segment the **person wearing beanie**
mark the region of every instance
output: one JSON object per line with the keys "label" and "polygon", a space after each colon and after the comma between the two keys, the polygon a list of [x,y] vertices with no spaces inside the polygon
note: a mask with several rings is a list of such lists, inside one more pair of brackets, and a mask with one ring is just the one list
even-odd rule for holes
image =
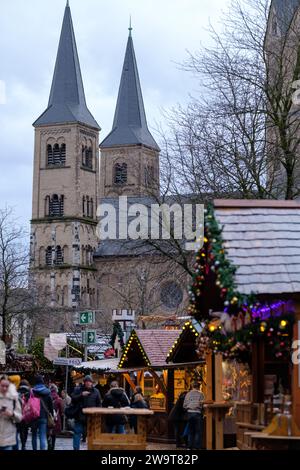
{"label": "person wearing beanie", "polygon": [[32,446],[33,450],[37,450],[37,436],[39,433],[40,450],[47,450],[47,431],[48,415],[53,416],[53,403],[51,395],[49,388],[45,385],[43,377],[39,374],[35,379],[35,384],[32,390],[34,396],[40,399],[41,406],[40,407],[40,415],[38,419],[32,424]]}
{"label": "person wearing beanie", "polygon": [[54,451],[55,449],[56,437],[61,433],[62,427],[63,404],[63,400],[62,399],[58,394],[58,388],[55,384],[51,384],[50,387],[51,396],[53,403],[55,418],[55,424],[53,428],[49,430],[48,441],[48,450]]}
{"label": "person wearing beanie", "polygon": [[82,411],[84,408],[101,407],[101,400],[99,391],[94,387],[92,377],[88,375],[84,377],[83,384],[75,388],[74,392],[72,395],[72,404],[79,408],[74,418],[75,420],[75,424],[73,438],[73,450],[80,450],[80,442],[81,436],[86,435],[86,417]]}
{"label": "person wearing beanie", "polygon": [[18,375],[13,375],[8,377],[11,384],[15,385],[16,389],[18,389],[21,381],[21,377]]}

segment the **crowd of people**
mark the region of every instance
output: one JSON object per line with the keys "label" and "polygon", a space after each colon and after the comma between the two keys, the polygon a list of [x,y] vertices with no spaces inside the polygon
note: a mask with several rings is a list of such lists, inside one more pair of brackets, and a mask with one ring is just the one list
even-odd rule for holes
{"label": "crowd of people", "polygon": [[[76,386],[70,397],[64,389],[59,393],[57,385],[52,383],[46,385],[44,379],[41,375],[36,376],[33,386],[26,380],[22,380],[18,375],[14,378],[3,375],[0,379],[0,450],[26,450],[29,433],[31,430],[31,442],[32,450],[55,450],[56,438],[61,432],[64,422],[68,422],[73,432],[73,450],[80,450],[80,443],[86,439],[87,418],[83,412],[84,408],[106,407],[117,408],[131,407],[136,408],[148,408],[148,403],[143,395],[141,387],[137,386],[130,400],[124,389],[120,387],[118,381],[111,381],[109,389],[102,398],[99,391],[94,385],[91,375],[85,376],[82,384]],[[191,449],[201,449],[202,445],[203,423],[203,412],[204,394],[200,392],[198,383],[194,383],[190,391],[181,393],[169,416],[169,420],[174,423],[177,447],[184,446]],[[106,427],[108,433],[124,434],[129,427],[133,432],[137,433],[137,417],[132,415],[129,419],[122,413],[106,416]]]}

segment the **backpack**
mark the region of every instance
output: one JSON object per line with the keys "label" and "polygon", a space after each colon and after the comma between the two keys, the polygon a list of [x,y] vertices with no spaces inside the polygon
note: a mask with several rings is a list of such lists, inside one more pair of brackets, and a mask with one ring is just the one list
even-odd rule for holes
{"label": "backpack", "polygon": [[32,391],[31,390],[30,395],[28,401],[23,403],[22,411],[23,421],[28,424],[37,419],[40,417],[40,410],[41,408],[40,399],[34,396]]}

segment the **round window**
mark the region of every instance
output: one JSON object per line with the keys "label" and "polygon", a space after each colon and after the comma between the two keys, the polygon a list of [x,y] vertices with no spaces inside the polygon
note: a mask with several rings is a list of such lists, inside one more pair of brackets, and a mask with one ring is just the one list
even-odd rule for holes
{"label": "round window", "polygon": [[161,292],[160,296],[162,304],[166,307],[171,309],[173,308],[177,308],[181,303],[183,299],[183,292],[181,288],[176,282],[172,281],[171,281],[164,284],[161,290]]}

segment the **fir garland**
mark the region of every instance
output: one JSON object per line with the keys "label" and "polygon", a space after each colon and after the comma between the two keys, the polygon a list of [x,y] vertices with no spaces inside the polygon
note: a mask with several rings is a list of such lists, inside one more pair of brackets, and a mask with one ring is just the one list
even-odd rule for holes
{"label": "fir garland", "polygon": [[120,324],[117,320],[113,324],[113,334],[112,332],[110,343],[113,348],[114,346],[116,338],[117,337],[118,337],[120,344],[120,345],[123,350],[124,344],[124,333]]}
{"label": "fir garland", "polygon": [[[254,294],[246,295],[239,293],[235,280],[236,268],[227,257],[222,238],[222,231],[215,217],[213,206],[209,205],[205,212],[204,243],[196,256],[195,271],[190,292],[190,300],[189,313],[203,321],[204,328],[199,337],[198,348],[199,355],[203,354],[204,350],[208,348],[215,352],[221,353],[226,357],[248,360],[252,344],[259,337],[264,337],[266,342],[272,349],[276,358],[286,357],[290,353],[292,330],[294,320],[293,309],[289,303],[277,302],[270,306],[258,303]],[[207,275],[212,274],[223,306],[224,315],[221,319],[209,319],[202,317],[199,302],[203,294],[203,285]]]}

